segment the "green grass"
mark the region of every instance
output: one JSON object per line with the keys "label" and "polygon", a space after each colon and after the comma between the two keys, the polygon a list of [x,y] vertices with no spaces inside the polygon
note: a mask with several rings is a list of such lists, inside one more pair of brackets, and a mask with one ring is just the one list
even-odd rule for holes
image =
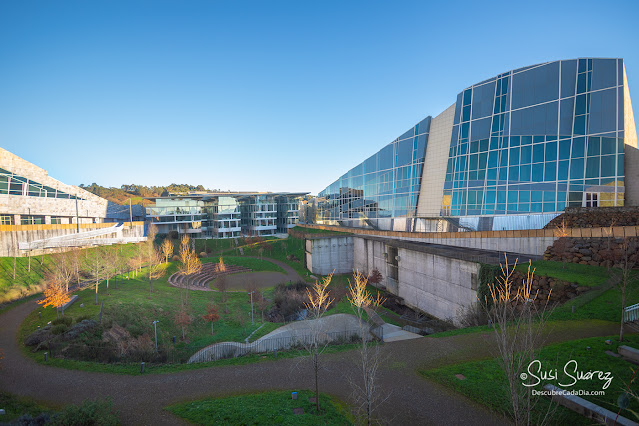
{"label": "green grass", "polygon": [[15,395],[0,390],[0,408],[4,409],[6,413],[0,420],[3,422],[8,422],[16,419],[25,414],[28,414],[34,417],[42,413],[54,413],[58,407],[42,403],[32,399]]}
{"label": "green grass", "polygon": [[[604,267],[571,263],[565,263],[553,261],[533,261],[531,271],[534,267],[534,272],[535,276],[544,276],[556,278],[565,281],[577,283],[581,286],[596,287],[605,284],[611,276],[611,272]],[[526,273],[528,269],[528,264],[519,264],[516,269],[522,273]]]}
{"label": "green grass", "polygon": [[[243,247],[245,256],[260,256],[259,248],[263,248],[263,257],[271,258],[282,262],[288,265],[296,271],[303,279],[307,279],[310,274],[304,265],[305,254],[304,245],[304,240],[296,238],[290,237],[286,239],[280,239],[268,240],[261,243],[248,245]],[[287,259],[287,256],[292,254],[300,261],[292,261]]]}
{"label": "green grass", "polygon": [[[10,302],[41,291],[41,284],[45,275],[51,270],[53,256],[48,254],[38,256],[15,258],[15,279],[13,278],[14,266],[14,257],[0,257],[0,303]],[[127,244],[123,245],[106,246],[99,248],[103,250],[121,250],[125,256],[136,250],[136,244]],[[87,252],[90,254],[95,248],[83,249],[83,253]]]}
{"label": "green grass", "polygon": [[[186,364],[168,364],[146,363],[144,375],[151,374],[166,374],[217,367],[243,365],[275,361],[281,359],[308,357],[308,352],[298,349],[283,351],[278,351],[277,354],[271,353],[255,354],[209,362]],[[74,370],[136,376],[142,375],[140,363],[114,363],[110,364],[66,359],[62,358],[51,358],[45,363],[43,353],[34,354],[25,350],[24,353],[38,363],[49,366]],[[345,344],[343,345],[329,346],[324,349],[323,354],[330,354],[359,349],[360,344]]]}
{"label": "green grass", "polygon": [[327,230],[315,228],[306,227],[302,226],[295,226],[292,230],[292,231],[297,232],[299,232],[307,234],[332,234],[351,235],[352,233],[345,232],[339,231]]}
{"label": "green grass", "polygon": [[[587,396],[583,398],[617,413],[616,401],[620,394],[624,392],[632,377],[632,368],[638,368],[620,359],[605,355],[606,349],[615,352],[619,344],[613,335],[611,346],[605,343],[606,337],[597,337],[571,341],[553,345],[541,349],[536,359],[541,361],[544,370],[558,369],[558,380],[550,380],[555,386],[570,383],[571,379],[562,372],[567,361],[574,360],[578,361],[578,371],[610,371],[614,377],[604,396]],[[431,370],[423,369],[418,372],[425,377],[440,382],[476,401],[487,406],[496,411],[506,413],[510,412],[510,407],[505,376],[496,358],[479,361],[459,364]],[[592,422],[575,414],[567,409],[559,406],[553,424],[591,424]],[[572,387],[563,386],[564,389],[583,390],[602,390],[602,382],[595,379],[580,381]],[[624,344],[634,347],[639,347],[639,335],[629,335]],[[548,400],[542,399],[539,405],[539,412],[545,411],[548,406]],[[639,403],[635,401],[628,407],[635,411],[639,410]],[[628,411],[623,409],[621,415],[638,420]],[[454,374],[463,374],[467,380],[458,380]],[[636,382],[632,388],[638,388]],[[549,382],[542,380],[542,385]]]}
{"label": "green grass", "polygon": [[[256,394],[240,395],[214,399],[210,398],[169,406],[167,410],[195,424],[241,425],[300,425],[353,424],[352,420],[342,404],[335,398],[325,394],[320,394],[320,406],[321,410],[319,414],[315,411],[315,405],[309,401],[309,397],[315,396],[313,392],[302,390],[298,392],[298,400],[292,400],[290,391],[275,391]],[[293,414],[293,408],[304,408],[304,414],[298,415]]]}
{"label": "green grass", "polygon": [[[114,280],[110,279],[109,294],[107,297],[105,283],[100,283],[98,297],[104,304],[103,322],[107,323],[113,321],[129,330],[134,336],[145,334],[153,337],[153,321],[158,319],[158,344],[170,350],[170,356],[175,360],[182,359],[202,348],[211,344],[224,341],[242,341],[260,324],[250,325],[250,297],[245,293],[227,293],[226,314],[222,300],[222,294],[214,292],[189,291],[189,304],[192,321],[186,332],[187,341],[178,341],[174,346],[171,340],[172,336],[181,337],[181,328],[174,324],[174,317],[180,306],[180,290],[169,285],[167,281],[168,276],[176,270],[175,265],[170,265],[165,277],[154,282],[154,291],[150,296],[148,282],[144,274],[128,280],[119,277],[118,288],[114,288]],[[95,288],[88,288],[77,293],[79,298],[64,314],[76,318],[84,316],[98,317],[101,307],[95,304]],[[19,332],[20,340],[32,332],[39,326],[43,326],[56,317],[55,308],[38,308],[28,316],[21,326]],[[211,335],[211,325],[202,318],[209,303],[215,303],[219,308],[221,319],[214,324],[215,334]],[[38,318],[38,311],[43,314]],[[267,296],[271,290],[266,289]]]}
{"label": "green grass", "polygon": [[[154,292],[150,295],[148,281],[144,274],[140,274],[136,279],[132,273],[130,280],[119,275],[117,288],[111,278],[107,297],[105,282],[100,283],[98,297],[100,303],[104,302],[103,323],[114,322],[127,329],[134,336],[146,334],[153,338],[153,321],[158,320],[158,343],[160,347],[166,349],[173,364],[147,364],[146,372],[162,373],[210,367],[214,365],[234,365],[268,360],[271,356],[253,355],[232,359],[200,364],[179,364],[199,349],[214,343],[226,341],[243,342],[246,337],[261,325],[260,313],[256,311],[256,323],[252,326],[248,314],[250,310],[250,299],[246,293],[228,293],[227,314],[221,301],[222,295],[217,292],[189,291],[189,305],[193,322],[187,329],[187,341],[180,341],[181,329],[172,322],[180,304],[180,289],[170,286],[167,281],[168,276],[176,270],[176,265],[170,265],[164,278],[154,282]],[[65,368],[123,374],[139,374],[139,363],[121,363],[107,364],[50,357],[48,365]],[[95,304],[95,288],[91,287],[76,293],[80,298],[66,310],[65,316],[76,319],[86,316],[98,318],[101,306]],[[27,316],[18,331],[18,337],[21,342],[39,326],[43,326],[56,318],[55,310],[49,307],[37,309]],[[213,324],[215,334],[211,335],[210,323],[203,320],[206,305],[213,301],[219,308],[221,319]],[[233,259],[225,255],[225,261],[247,262],[257,268],[272,268],[277,266],[265,260],[242,258]],[[254,340],[269,333],[283,324],[267,322],[250,340]],[[43,364],[43,351],[33,353],[30,348],[23,347],[24,354]],[[295,357],[304,355],[298,351],[279,352],[279,357]],[[348,344],[338,348],[328,348],[327,352],[352,349]],[[239,322],[236,312],[245,313],[244,327]],[[273,289],[265,289],[265,296],[271,300]],[[178,336],[177,344],[172,343],[171,336]]]}

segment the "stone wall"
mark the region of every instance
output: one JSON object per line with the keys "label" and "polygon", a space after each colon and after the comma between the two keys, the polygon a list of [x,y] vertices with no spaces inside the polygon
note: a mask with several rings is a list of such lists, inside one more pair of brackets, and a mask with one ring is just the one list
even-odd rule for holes
{"label": "stone wall", "polygon": [[608,238],[573,238],[565,237],[557,240],[553,245],[548,248],[544,254],[544,259],[563,262],[585,264],[597,266],[607,266],[620,267],[625,257],[624,241],[626,241],[628,246],[628,261],[639,263],[639,237],[616,238],[612,237]]}
{"label": "stone wall", "polygon": [[639,207],[580,207],[576,208],[566,208],[565,212],[549,222],[544,229],[556,229],[564,224],[568,228],[591,228],[617,226],[639,226]]}
{"label": "stone wall", "polygon": [[[556,303],[562,304],[579,295],[590,290],[590,287],[580,286],[578,284],[560,280],[556,278],[540,276],[535,275],[533,278],[532,293],[537,295],[535,302],[539,305],[545,304],[547,300],[553,305]],[[518,271],[513,273],[513,285],[512,296],[516,293],[516,289],[520,287],[526,278],[526,274]]]}

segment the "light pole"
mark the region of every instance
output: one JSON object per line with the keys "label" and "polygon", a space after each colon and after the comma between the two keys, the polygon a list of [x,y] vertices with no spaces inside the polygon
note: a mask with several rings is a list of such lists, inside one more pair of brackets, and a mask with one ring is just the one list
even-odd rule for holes
{"label": "light pole", "polygon": [[160,321],[157,320],[153,321],[153,322],[155,333],[155,349],[157,353],[157,323]]}
{"label": "light pole", "polygon": [[252,291],[248,293],[250,295],[251,301],[251,313],[252,325],[254,325],[253,305],[253,300],[252,296],[254,292],[255,291]]}

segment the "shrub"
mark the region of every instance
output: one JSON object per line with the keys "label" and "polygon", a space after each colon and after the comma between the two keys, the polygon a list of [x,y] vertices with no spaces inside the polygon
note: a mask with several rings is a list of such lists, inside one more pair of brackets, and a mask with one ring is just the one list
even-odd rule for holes
{"label": "shrub", "polygon": [[79,323],[83,321],[84,320],[88,320],[92,318],[92,316],[90,315],[85,315],[87,314],[83,315],[82,315],[75,319],[76,323]]}
{"label": "shrub", "polygon": [[51,424],[58,426],[100,425],[104,426],[119,425],[120,421],[113,409],[113,405],[110,399],[102,401],[98,400],[89,400],[85,401],[80,405],[71,405],[67,406],[60,412],[53,417]]}
{"label": "shrub", "polygon": [[168,238],[170,238],[174,240],[177,240],[179,237],[179,235],[177,231],[173,230],[168,233]]}
{"label": "shrub", "polygon": [[73,321],[73,318],[71,317],[60,317],[60,318],[53,320],[52,323],[55,327],[55,325],[63,324],[67,326],[67,327],[71,325]]}
{"label": "shrub", "polygon": [[176,262],[179,261],[179,256],[175,255],[172,257],[172,261]]}
{"label": "shrub", "polygon": [[51,330],[51,333],[55,335],[58,335],[64,333],[67,329],[68,328],[66,324],[57,324],[59,325],[55,325]]}
{"label": "shrub", "polygon": [[207,257],[207,253],[205,252],[201,252],[199,255],[200,259],[201,258]]}

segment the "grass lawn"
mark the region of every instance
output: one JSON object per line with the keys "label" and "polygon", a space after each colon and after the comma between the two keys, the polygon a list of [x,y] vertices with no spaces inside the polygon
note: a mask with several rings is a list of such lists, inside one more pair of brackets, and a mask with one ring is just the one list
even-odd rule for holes
{"label": "grass lawn", "polygon": [[[222,256],[223,260],[225,264],[245,267],[250,269],[255,272],[262,271],[269,271],[285,273],[284,269],[277,265],[267,260],[243,257],[239,256]],[[219,263],[219,257],[208,257],[200,259],[202,262]]]}
{"label": "grass lawn", "polygon": [[[547,261],[543,260],[532,262],[531,271],[534,267],[534,274],[537,276],[546,276],[556,278],[565,281],[577,283],[581,286],[596,287],[605,284],[611,276],[611,272],[604,267],[571,263],[565,263],[553,261]],[[526,273],[528,269],[528,264],[519,264],[516,269],[522,273]]]}
{"label": "grass lawn", "polygon": [[22,397],[8,393],[9,392],[0,391],[0,408],[4,409],[6,414],[0,419],[3,422],[8,422],[16,419],[24,414],[28,414],[34,417],[44,412],[50,414],[56,411],[60,407],[55,407],[51,405],[38,402],[30,398]]}
{"label": "grass lawn", "polygon": [[[14,264],[14,257],[0,257],[0,303],[10,302],[30,294],[41,292],[41,283],[44,277],[51,269],[53,256],[48,254],[43,255],[28,257],[15,258],[15,279],[13,278]],[[130,253],[136,249],[136,244],[105,246],[100,249],[107,250],[120,250],[125,253]],[[95,248],[87,248],[82,251],[90,253]]]}
{"label": "grass lawn", "polygon": [[[99,302],[103,304],[103,322],[106,327],[117,323],[131,333],[133,337],[147,335],[153,340],[153,321],[158,320],[158,344],[160,349],[167,351],[169,364],[146,364],[146,373],[162,373],[209,367],[215,365],[241,364],[272,359],[273,355],[252,355],[239,358],[199,364],[182,364],[186,359],[200,349],[214,343],[226,341],[243,342],[246,337],[262,325],[260,311],[255,311],[256,323],[252,325],[248,314],[250,310],[250,297],[245,293],[227,293],[226,312],[220,292],[189,291],[189,305],[192,322],[186,329],[186,340],[181,340],[181,328],[173,322],[180,305],[180,289],[170,286],[166,279],[177,269],[176,265],[169,264],[165,277],[153,282],[154,291],[150,295],[148,280],[143,271],[136,279],[132,273],[118,277],[116,289],[114,278],[110,279],[108,296],[105,282],[100,283],[98,295]],[[126,362],[107,364],[50,357],[47,364],[65,368],[126,374],[139,374],[139,362]],[[72,317],[75,321],[83,317],[99,319],[100,305],[95,305],[95,287],[90,287],[78,292],[79,299],[65,311],[65,317]],[[56,318],[55,310],[51,308],[39,308],[29,314],[19,329],[18,337],[21,342],[39,326],[43,326]],[[229,264],[240,264],[256,270],[274,270],[280,267],[265,260],[225,256],[224,261]],[[213,302],[218,306],[221,319],[214,324],[212,336],[210,324],[202,318],[207,304]],[[262,327],[251,337],[253,341],[280,327],[282,323],[264,322]],[[328,315],[341,312],[353,313],[345,297]],[[34,354],[30,348],[24,347],[24,354],[39,362],[43,362],[43,351]],[[293,350],[278,353],[278,357],[293,357],[304,356],[303,352]],[[327,352],[353,349],[349,344],[338,347],[328,347]],[[264,291],[266,298],[272,299],[273,287]],[[172,336],[177,336],[176,344],[172,343]],[[217,262],[218,257],[209,259]]]}
{"label": "grass lawn", "polygon": [[295,226],[291,231],[298,232],[309,234],[331,234],[352,235],[351,233],[338,231],[320,229],[301,226]]}
{"label": "grass lawn", "polygon": [[[117,290],[111,278],[107,296],[105,283],[100,283],[98,295],[100,303],[104,302],[103,313],[103,321],[106,325],[112,322],[125,328],[135,337],[146,334],[153,338],[153,321],[158,319],[158,344],[169,352],[171,360],[177,362],[184,359],[198,350],[213,343],[225,341],[242,341],[254,330],[259,327],[260,323],[251,325],[250,316],[250,297],[245,293],[227,293],[227,304],[222,303],[222,294],[218,292],[189,291],[189,311],[192,321],[186,330],[186,340],[181,341],[182,330],[174,322],[174,317],[180,306],[180,289],[170,286],[167,281],[168,276],[177,270],[175,265],[170,265],[164,278],[153,282],[154,290],[150,295],[148,279],[142,274],[128,280],[119,277]],[[91,287],[76,293],[80,297],[64,314],[74,318],[85,317],[99,318],[100,306],[95,304],[95,288]],[[20,340],[31,333],[39,326],[43,326],[56,318],[55,309],[50,307],[37,309],[28,316],[21,326],[19,332]],[[209,303],[213,303],[219,307],[220,320],[214,323],[212,336],[210,323],[202,318]],[[172,336],[178,336],[176,344],[172,344]],[[273,289],[267,289],[264,293],[270,293]],[[270,263],[261,261],[262,266]],[[42,316],[38,317],[40,311]],[[256,318],[260,315],[258,311]]]}
{"label": "grass lawn", "polygon": [[[292,400],[290,391],[275,391],[256,394],[242,395],[214,399],[210,398],[170,406],[165,409],[195,424],[238,425],[320,425],[335,424],[344,425],[353,424],[353,420],[342,403],[335,398],[324,394],[320,394],[320,400],[321,414],[316,414],[314,403],[309,402],[309,397],[315,396],[311,391],[301,390],[298,394],[298,400]],[[303,408],[304,414],[297,415],[293,413],[293,408]]]}
{"label": "grass lawn", "polygon": [[[639,368],[622,360],[605,354],[606,349],[615,352],[618,345],[613,335],[611,346],[605,343],[606,337],[598,337],[578,340],[547,346],[540,351],[537,357],[542,363],[543,370],[558,370],[558,379],[549,381],[554,385],[569,390],[602,390],[603,382],[597,379],[579,381],[573,387],[561,386],[574,382],[571,378],[564,374],[564,367],[569,360],[578,361],[578,372],[599,371],[610,372],[614,378],[603,396],[583,396],[587,400],[614,412],[618,411],[616,400],[624,392],[633,375],[632,368]],[[505,375],[495,358],[486,360],[459,364],[436,369],[423,369],[418,372],[425,377],[437,381],[498,412],[509,413],[510,409]],[[562,407],[558,407],[553,424],[592,424],[592,420],[587,420]],[[632,347],[639,348],[639,335],[629,335],[624,343]],[[541,399],[538,412],[545,412],[548,406],[548,399]],[[622,410],[621,416],[637,420],[628,410]],[[639,404],[636,400],[628,407],[636,412],[639,410]],[[463,374],[467,379],[459,381],[454,374]],[[569,365],[569,372],[574,376],[574,368],[570,370],[573,366]],[[639,387],[635,378],[634,389]],[[542,384],[549,383],[542,380]]]}

